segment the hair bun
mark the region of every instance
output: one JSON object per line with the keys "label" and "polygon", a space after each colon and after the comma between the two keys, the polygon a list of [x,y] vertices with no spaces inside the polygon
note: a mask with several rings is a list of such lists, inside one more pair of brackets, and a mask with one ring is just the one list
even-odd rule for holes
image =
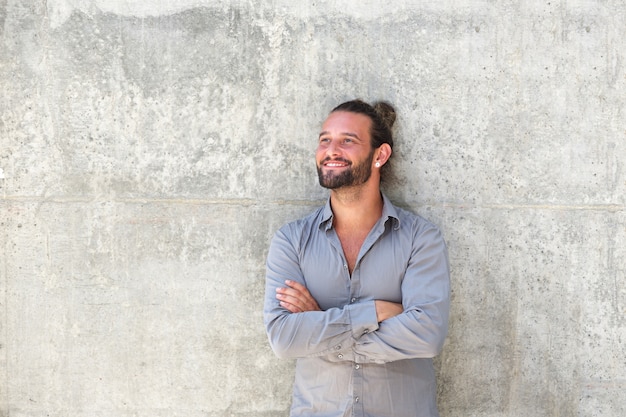
{"label": "hair bun", "polygon": [[384,101],[380,101],[373,104],[374,109],[385,125],[390,129],[391,131],[396,120],[396,114],[395,110],[392,105]]}

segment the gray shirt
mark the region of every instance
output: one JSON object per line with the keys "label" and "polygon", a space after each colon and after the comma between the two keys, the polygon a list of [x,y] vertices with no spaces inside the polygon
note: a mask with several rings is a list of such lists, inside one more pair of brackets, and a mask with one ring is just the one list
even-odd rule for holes
{"label": "gray shirt", "polygon": [[[370,232],[362,246],[351,276],[340,243],[332,224],[333,215],[329,201],[322,207],[304,218],[284,225],[272,239],[267,260],[264,320],[271,347],[278,356],[284,358],[297,358],[291,416],[306,417],[333,417],[348,416],[371,417],[437,417],[435,373],[431,359],[441,350],[447,332],[450,288],[447,249],[440,232],[435,226],[421,217],[396,207],[384,196],[383,214]],[[276,297],[276,288],[283,287],[289,278],[306,286],[323,311],[292,313],[280,306]],[[377,299],[402,303],[405,312],[378,324],[374,303]]]}

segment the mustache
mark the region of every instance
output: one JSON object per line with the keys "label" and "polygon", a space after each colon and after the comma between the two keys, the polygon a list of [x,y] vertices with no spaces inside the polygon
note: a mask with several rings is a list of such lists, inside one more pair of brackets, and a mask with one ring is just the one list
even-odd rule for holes
{"label": "mustache", "polygon": [[322,165],[327,162],[333,161],[338,162],[342,162],[347,164],[350,165],[352,164],[351,161],[347,160],[343,158],[335,158],[335,159],[328,157],[327,157],[323,159],[320,164]]}

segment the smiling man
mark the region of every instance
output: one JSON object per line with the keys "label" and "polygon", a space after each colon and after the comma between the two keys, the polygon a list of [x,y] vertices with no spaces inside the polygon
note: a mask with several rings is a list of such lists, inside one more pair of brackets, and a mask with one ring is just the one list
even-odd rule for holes
{"label": "smiling man", "polygon": [[392,129],[396,113],[389,104],[381,102],[372,106],[359,99],[336,106],[323,124],[316,153],[316,162],[320,185],[331,190],[327,204],[306,217],[283,226],[272,239],[267,261],[264,320],[270,344],[279,358],[297,358],[291,417],[437,417],[435,374],[432,359],[441,349],[447,332],[450,286],[446,245],[438,229],[425,219],[393,205],[380,189],[381,171],[392,155]]}
{"label": "smiling man", "polygon": [[[367,116],[357,113],[337,111],[331,114],[324,125],[319,137],[319,144],[317,152],[317,167],[320,184],[325,188],[336,189],[346,186],[352,186],[362,184],[369,180],[372,172],[371,165],[374,154],[374,150],[369,143],[368,120]],[[338,141],[333,139],[333,133],[339,133],[342,138]],[[351,126],[353,131],[341,131],[345,126]],[[385,144],[390,149],[385,149],[386,153],[391,151],[389,144]],[[361,161],[353,159],[360,156]]]}

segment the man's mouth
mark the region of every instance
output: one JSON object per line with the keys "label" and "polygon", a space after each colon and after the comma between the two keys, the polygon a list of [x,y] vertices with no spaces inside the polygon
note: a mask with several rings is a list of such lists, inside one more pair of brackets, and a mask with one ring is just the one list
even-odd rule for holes
{"label": "man's mouth", "polygon": [[322,162],[323,167],[335,168],[339,168],[349,166],[350,164],[348,161],[344,160],[326,160]]}

